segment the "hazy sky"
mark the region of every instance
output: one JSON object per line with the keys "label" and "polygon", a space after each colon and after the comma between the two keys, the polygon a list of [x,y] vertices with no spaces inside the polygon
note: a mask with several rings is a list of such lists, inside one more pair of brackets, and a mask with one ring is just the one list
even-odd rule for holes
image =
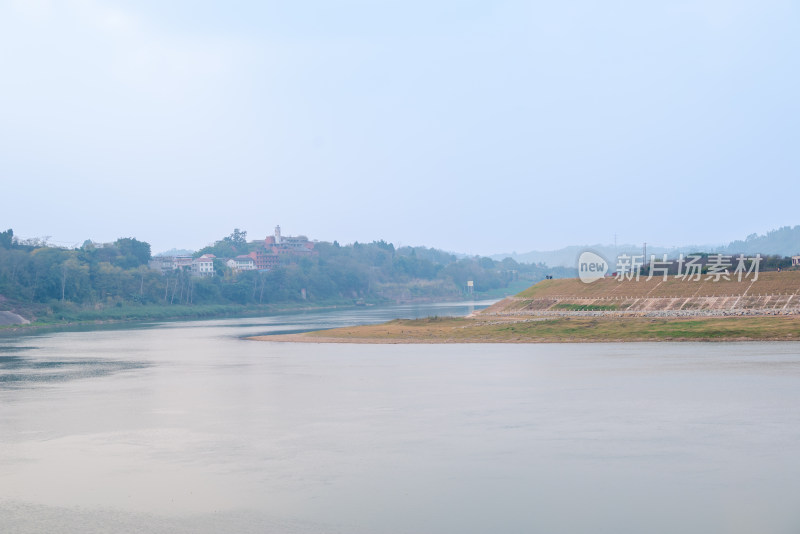
{"label": "hazy sky", "polygon": [[659,245],[724,242],[784,225],[800,224],[800,53],[800,3],[791,1],[543,2],[396,0],[253,1],[41,1],[0,2],[0,225],[24,237],[49,236],[60,245],[130,236],[150,242],[155,253],[173,247],[198,248],[239,228],[260,239],[280,223],[285,234],[345,242],[378,240],[484,254],[604,242],[646,242]]}

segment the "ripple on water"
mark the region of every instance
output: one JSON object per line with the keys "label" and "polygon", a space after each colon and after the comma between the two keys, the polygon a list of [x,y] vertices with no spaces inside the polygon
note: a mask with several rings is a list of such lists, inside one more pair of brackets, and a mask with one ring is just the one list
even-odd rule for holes
{"label": "ripple on water", "polygon": [[147,362],[89,359],[45,360],[28,358],[18,355],[0,355],[0,388],[17,387],[29,385],[38,385],[50,383],[59,383],[79,379],[101,377],[124,371],[144,368],[149,366]]}

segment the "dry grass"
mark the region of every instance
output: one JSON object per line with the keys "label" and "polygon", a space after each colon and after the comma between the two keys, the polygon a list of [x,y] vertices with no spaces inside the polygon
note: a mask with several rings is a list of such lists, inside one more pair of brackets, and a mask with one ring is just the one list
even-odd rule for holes
{"label": "dry grass", "polygon": [[521,298],[562,296],[593,298],[617,297],[638,298],[646,296],[657,297],[676,297],[740,295],[747,291],[748,295],[781,294],[792,294],[800,290],[800,271],[784,271],[782,272],[761,272],[756,282],[752,282],[752,278],[744,278],[740,283],[735,277],[728,281],[721,280],[717,282],[706,280],[706,275],[699,281],[685,281],[671,277],[666,281],[656,276],[648,282],[644,276],[638,281],[633,280],[619,281],[613,278],[605,278],[586,285],[578,279],[556,279],[542,281],[516,295]]}
{"label": "dry grass", "polygon": [[747,278],[740,282],[735,278],[715,282],[704,277],[699,281],[686,281],[672,277],[665,281],[661,278],[619,281],[613,278],[605,278],[587,285],[577,279],[545,280],[512,297],[497,303],[485,311],[489,314],[532,313],[543,310],[557,311],[570,309],[609,310],[636,312],[649,312],[663,310],[771,310],[787,308],[796,309],[800,304],[800,271],[761,272],[757,281]]}

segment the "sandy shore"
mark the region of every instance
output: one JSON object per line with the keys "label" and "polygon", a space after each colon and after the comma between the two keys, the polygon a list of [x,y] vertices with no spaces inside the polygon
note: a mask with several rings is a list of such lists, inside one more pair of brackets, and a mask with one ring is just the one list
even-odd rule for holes
{"label": "sandy shore", "polygon": [[376,325],[347,327],[321,331],[249,338],[257,341],[312,343],[392,344],[498,343],[571,343],[594,342],[720,341],[800,341],[800,316],[762,317],[668,318],[568,317],[536,317],[524,319],[487,317],[435,318],[411,320],[396,320]]}
{"label": "sandy shore", "polygon": [[494,340],[488,339],[430,339],[416,338],[394,339],[356,338],[343,338],[316,336],[310,336],[302,334],[283,334],[272,336],[258,336],[247,338],[252,340],[282,343],[340,344],[510,344],[541,344],[564,343],[622,343],[645,342],[726,342],[767,341],[786,341],[786,339],[756,339],[747,337],[722,339],[716,338],[677,338],[656,340],[647,338],[627,338],[595,340],[590,340],[577,338],[549,339],[545,338],[535,339]]}

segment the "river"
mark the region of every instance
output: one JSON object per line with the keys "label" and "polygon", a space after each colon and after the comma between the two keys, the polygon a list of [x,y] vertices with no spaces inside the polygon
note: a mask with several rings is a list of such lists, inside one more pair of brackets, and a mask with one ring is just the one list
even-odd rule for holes
{"label": "river", "polygon": [[0,337],[0,532],[236,532],[392,534],[407,533],[629,533],[798,532],[800,528],[800,410],[800,345],[793,343],[719,343],[470,345],[388,345],[296,344],[248,341],[244,337],[381,321],[394,317],[464,314],[477,306],[451,304],[327,311],[260,318],[163,323]]}

